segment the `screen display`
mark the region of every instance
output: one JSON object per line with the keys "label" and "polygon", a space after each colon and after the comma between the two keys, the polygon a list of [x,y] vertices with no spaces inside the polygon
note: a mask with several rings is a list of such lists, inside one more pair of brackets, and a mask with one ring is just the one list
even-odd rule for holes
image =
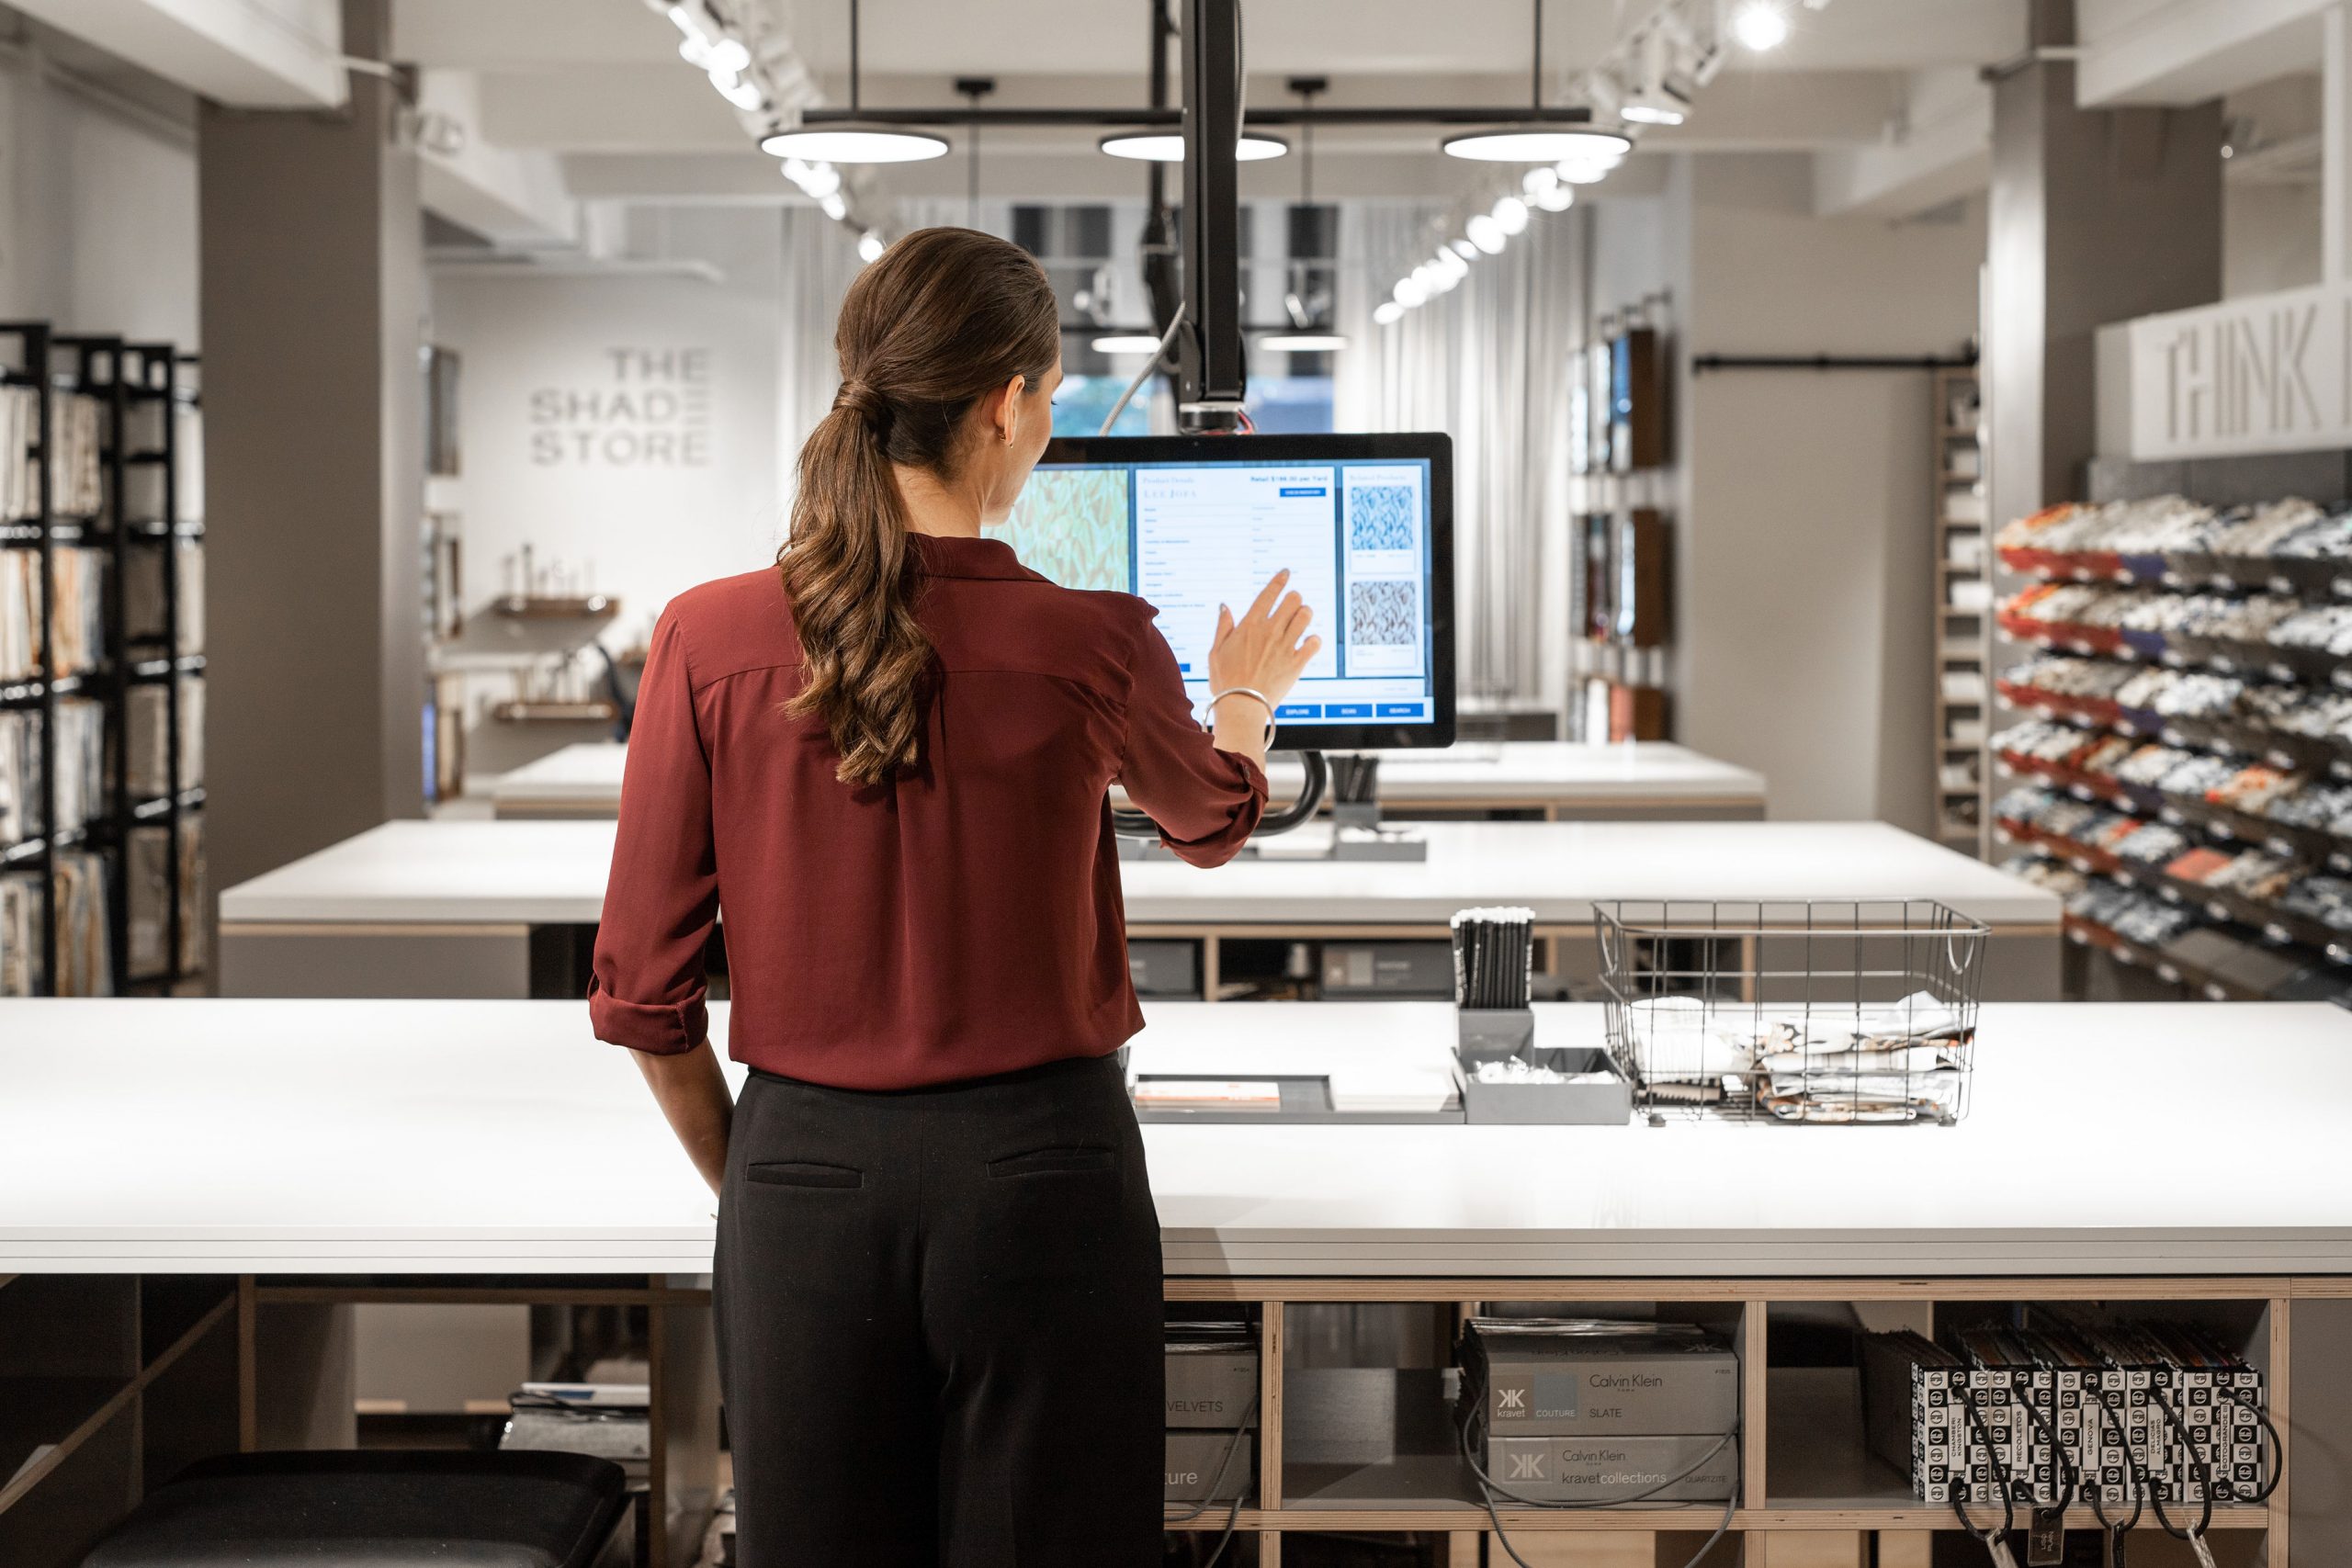
{"label": "screen display", "polygon": [[[1056,441],[1033,474],[1001,536],[1027,567],[1068,587],[1130,592],[1150,602],[1203,719],[1209,693],[1208,653],[1220,604],[1240,613],[1278,570],[1313,609],[1321,649],[1277,709],[1291,746],[1445,743],[1427,737],[1436,726],[1452,730],[1450,615],[1440,599],[1442,547],[1451,544],[1442,450],[1392,454],[1363,450],[1380,437],[1198,437]],[[1421,732],[1403,738],[1374,736],[1379,730]]]}

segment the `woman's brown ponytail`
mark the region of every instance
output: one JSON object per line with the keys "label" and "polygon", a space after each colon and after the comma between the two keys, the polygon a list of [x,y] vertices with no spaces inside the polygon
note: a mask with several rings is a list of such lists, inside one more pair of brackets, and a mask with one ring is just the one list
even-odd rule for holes
{"label": "woman's brown ponytail", "polygon": [[1043,269],[1019,247],[975,231],[935,227],[909,233],[856,277],[843,300],[835,340],[843,379],[832,408],[801,448],[789,536],[777,559],[806,659],[804,685],[786,712],[822,717],[841,759],[836,776],[852,784],[881,784],[917,761],[933,651],[913,613],[914,577],[906,516],[893,465],[927,468],[945,482],[955,479],[965,417],[978,398],[1022,375],[1036,387],[1058,358],[1058,308]]}

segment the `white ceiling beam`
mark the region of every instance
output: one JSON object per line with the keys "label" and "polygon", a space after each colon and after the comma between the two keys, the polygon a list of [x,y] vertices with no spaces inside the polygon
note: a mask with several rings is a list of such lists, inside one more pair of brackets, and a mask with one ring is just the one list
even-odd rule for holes
{"label": "white ceiling beam", "polygon": [[288,109],[338,107],[349,99],[338,0],[10,0],[17,10],[209,99],[232,107]]}
{"label": "white ceiling beam", "polygon": [[638,0],[392,0],[393,57],[428,68],[539,71],[584,64],[669,62],[686,71],[676,56],[681,34],[666,18]]}
{"label": "white ceiling beam", "polygon": [[502,147],[558,152],[725,152],[749,150],[753,144],[732,108],[717,95],[702,73],[673,61],[670,64],[588,66],[545,73],[484,73],[481,77],[481,107],[485,136]]}
{"label": "white ceiling beam", "polygon": [[1932,102],[1934,117],[1916,119],[1898,138],[1875,146],[1823,150],[1815,159],[1815,209],[1822,217],[1869,215],[1897,219],[1912,216],[1984,188],[1989,182],[1992,122],[1991,90],[1973,81],[1962,87],[1923,78],[1913,86],[1914,113]]}
{"label": "white ceiling beam", "polygon": [[580,207],[566,187],[560,158],[543,152],[512,150],[489,143],[482,132],[478,78],[471,73],[431,69],[421,73],[418,107],[420,114],[420,195],[425,208],[506,248],[565,247],[580,243],[582,228]]}
{"label": "white ceiling beam", "polygon": [[2199,103],[2289,73],[2316,70],[2321,52],[2321,16],[2336,0],[2082,0],[2078,14],[2077,102],[2085,108]]}
{"label": "white ceiling beam", "polygon": [[1698,96],[1683,126],[1652,128],[1643,133],[1643,144],[1662,151],[1793,151],[1846,143],[1865,144],[1879,141],[1903,107],[1903,77],[1894,73],[1870,71],[1724,72]]}

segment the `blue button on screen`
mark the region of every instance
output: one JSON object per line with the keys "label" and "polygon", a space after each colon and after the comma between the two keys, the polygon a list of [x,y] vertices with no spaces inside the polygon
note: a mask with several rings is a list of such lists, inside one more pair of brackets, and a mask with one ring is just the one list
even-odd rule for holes
{"label": "blue button on screen", "polygon": [[1419,703],[1382,703],[1377,705],[1377,716],[1383,718],[1419,718],[1424,711],[1423,705]]}
{"label": "blue button on screen", "polygon": [[1315,704],[1284,704],[1276,708],[1276,720],[1294,720],[1317,718],[1322,716],[1322,705]]}
{"label": "blue button on screen", "polygon": [[1373,704],[1331,703],[1324,705],[1324,716],[1330,718],[1370,718],[1374,716]]}
{"label": "blue button on screen", "polygon": [[1328,487],[1318,486],[1279,486],[1279,495],[1283,498],[1319,498],[1328,494]]}

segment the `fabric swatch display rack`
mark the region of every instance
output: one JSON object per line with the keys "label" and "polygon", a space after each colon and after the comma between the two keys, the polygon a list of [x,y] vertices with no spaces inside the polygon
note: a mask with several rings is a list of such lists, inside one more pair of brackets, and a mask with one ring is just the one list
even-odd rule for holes
{"label": "fabric swatch display rack", "polygon": [[186,360],[169,345],[57,333],[43,323],[0,323],[0,996],[94,994],[176,987],[203,968],[201,903],[202,524],[198,476],[197,404]]}
{"label": "fabric swatch display rack", "polygon": [[1997,537],[2002,566],[2034,580],[2002,604],[1997,619],[2006,636],[2035,651],[1996,682],[2011,719],[1991,746],[2010,783],[1992,815],[2020,855],[2010,867],[2064,897],[2069,936],[2162,985],[2215,999],[2352,998],[2352,512],[2297,500],[2226,509],[2162,495],[2151,499],[2057,508],[2007,525]]}

